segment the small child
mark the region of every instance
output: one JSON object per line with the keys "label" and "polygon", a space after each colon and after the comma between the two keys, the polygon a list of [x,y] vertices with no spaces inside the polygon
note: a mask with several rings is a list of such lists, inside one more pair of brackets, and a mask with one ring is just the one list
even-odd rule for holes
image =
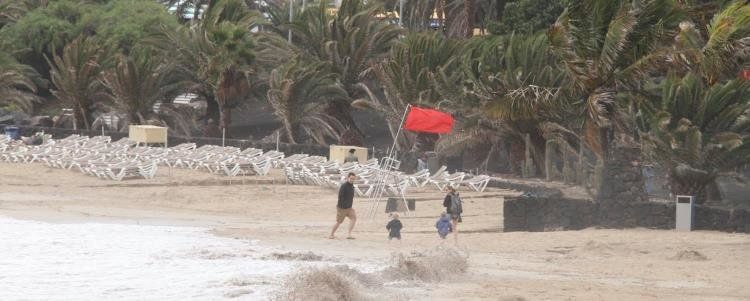
{"label": "small child", "polygon": [[403,226],[399,219],[399,217],[398,213],[392,213],[391,216],[391,221],[386,225],[386,229],[389,230],[389,240],[395,238],[399,240],[401,239],[401,235],[400,232]]}
{"label": "small child", "polygon": [[445,239],[448,234],[453,231],[452,225],[450,217],[447,213],[443,212],[440,217],[436,223],[436,227],[438,231],[438,233],[441,239]]}

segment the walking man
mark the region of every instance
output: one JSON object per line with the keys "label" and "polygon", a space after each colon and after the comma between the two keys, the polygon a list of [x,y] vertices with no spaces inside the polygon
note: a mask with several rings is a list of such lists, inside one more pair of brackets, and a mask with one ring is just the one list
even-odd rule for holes
{"label": "walking man", "polygon": [[352,231],[356,222],[356,211],[352,208],[354,193],[354,188],[353,183],[356,179],[356,175],[350,172],[347,176],[347,180],[341,186],[339,190],[338,197],[336,221],[329,237],[331,239],[335,239],[334,235],[338,228],[344,220],[344,219],[348,217],[350,221],[348,231],[347,239],[355,239],[352,236]]}

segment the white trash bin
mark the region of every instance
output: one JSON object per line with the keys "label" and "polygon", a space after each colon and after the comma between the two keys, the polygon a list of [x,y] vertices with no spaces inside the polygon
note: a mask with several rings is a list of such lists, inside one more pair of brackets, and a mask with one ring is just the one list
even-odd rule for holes
{"label": "white trash bin", "polygon": [[676,213],[675,217],[676,223],[676,231],[691,231],[694,217],[694,206],[695,196],[680,195],[676,195]]}

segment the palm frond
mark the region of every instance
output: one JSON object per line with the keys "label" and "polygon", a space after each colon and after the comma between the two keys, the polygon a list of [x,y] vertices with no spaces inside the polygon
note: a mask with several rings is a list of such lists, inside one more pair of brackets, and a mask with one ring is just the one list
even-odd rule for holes
{"label": "palm frond", "polygon": [[108,63],[108,49],[90,38],[78,37],[63,48],[62,55],[55,55],[52,60],[48,59],[48,63],[50,67],[50,77],[54,86],[51,91],[53,96],[63,103],[74,107],[77,122],[84,127],[89,128],[92,122],[91,117],[92,106],[97,96],[103,94],[103,86],[98,79],[103,70],[107,69]]}

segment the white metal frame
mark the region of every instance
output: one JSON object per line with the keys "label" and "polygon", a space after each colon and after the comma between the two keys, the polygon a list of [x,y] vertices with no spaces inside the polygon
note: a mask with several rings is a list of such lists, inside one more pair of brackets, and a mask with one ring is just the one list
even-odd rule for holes
{"label": "white metal frame", "polygon": [[[399,183],[398,175],[394,171],[398,169],[401,162],[395,159],[396,153],[396,146],[404,123],[411,106],[409,103],[405,109],[395,137],[393,143],[386,156],[381,161],[375,178],[374,189],[370,196],[370,204],[368,212],[368,216],[373,220],[377,213],[383,193],[384,193],[387,187],[386,180],[390,179],[394,181],[394,183]],[[409,210],[405,195],[405,189],[399,189],[399,195],[403,203],[407,215],[413,213]]]}

